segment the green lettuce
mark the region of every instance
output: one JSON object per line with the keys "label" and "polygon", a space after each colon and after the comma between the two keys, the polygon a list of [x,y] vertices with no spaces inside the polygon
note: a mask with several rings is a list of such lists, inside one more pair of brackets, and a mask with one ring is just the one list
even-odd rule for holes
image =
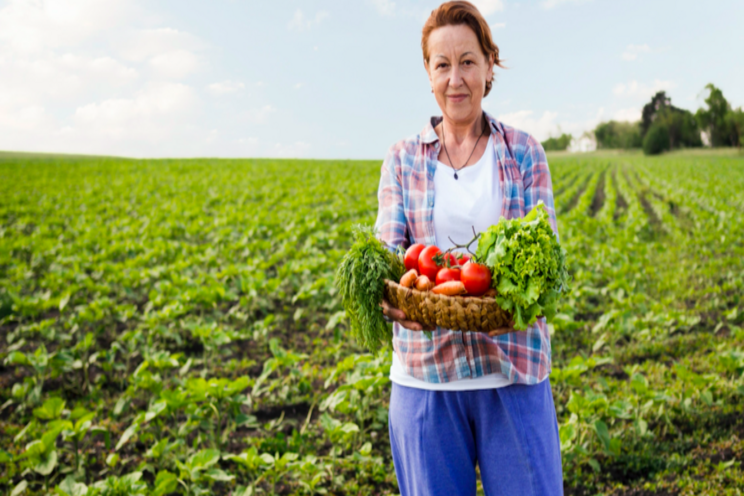
{"label": "green lettuce", "polygon": [[495,225],[488,228],[480,237],[476,254],[478,260],[487,265],[492,271],[492,286],[498,292],[496,299],[501,308],[512,313],[516,330],[525,330],[537,320],[538,316],[544,316],[550,323],[556,314],[560,292],[568,289],[568,276],[565,260],[565,251],[559,244],[557,238],[550,225],[548,214],[543,203],[539,201],[535,208],[523,218],[507,220],[503,218]]}

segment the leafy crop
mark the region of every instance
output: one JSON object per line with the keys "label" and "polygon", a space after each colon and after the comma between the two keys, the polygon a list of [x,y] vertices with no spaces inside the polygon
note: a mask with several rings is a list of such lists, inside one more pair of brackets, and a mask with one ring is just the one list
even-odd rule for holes
{"label": "leafy crop", "polygon": [[493,272],[492,286],[498,291],[496,299],[500,307],[512,313],[516,329],[525,330],[536,321],[538,316],[545,316],[550,323],[556,314],[560,292],[568,290],[568,275],[566,269],[565,254],[550,226],[544,204],[540,201],[533,210],[523,218],[504,220],[486,230],[480,237],[476,254]]}
{"label": "leafy crop", "polygon": [[336,273],[336,286],[339,290],[346,313],[350,321],[350,331],[359,344],[376,354],[381,347],[392,340],[392,333],[389,325],[384,321],[380,308],[383,297],[384,279],[398,281],[403,273],[404,267],[399,257],[386,248],[376,236],[372,227],[356,226],[354,232],[355,241],[348,253],[343,258]]}
{"label": "leafy crop", "polygon": [[[20,495],[232,494],[237,495],[316,494],[396,495],[398,491],[387,437],[390,353],[369,354],[354,340],[334,278],[342,259],[354,242],[353,225],[374,223],[380,161],[226,160],[145,160],[0,154],[0,493]],[[572,287],[561,296],[551,325],[552,363],[551,382],[559,429],[566,495],[692,494],[733,495],[744,491],[744,219],[744,158],[724,151],[698,151],[647,157],[637,154],[597,154],[549,157],[561,242]]]}

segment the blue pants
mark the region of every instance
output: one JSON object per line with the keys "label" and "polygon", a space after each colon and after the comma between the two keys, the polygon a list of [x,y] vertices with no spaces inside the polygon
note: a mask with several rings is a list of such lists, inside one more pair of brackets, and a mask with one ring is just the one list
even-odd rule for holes
{"label": "blue pants", "polygon": [[542,496],[563,495],[560,445],[556,415],[549,380],[536,385],[513,385],[501,388],[469,391],[432,391],[406,387],[393,383],[390,403],[389,426],[392,453],[401,496],[474,496],[476,492],[475,465],[479,465],[484,491],[487,496]]}

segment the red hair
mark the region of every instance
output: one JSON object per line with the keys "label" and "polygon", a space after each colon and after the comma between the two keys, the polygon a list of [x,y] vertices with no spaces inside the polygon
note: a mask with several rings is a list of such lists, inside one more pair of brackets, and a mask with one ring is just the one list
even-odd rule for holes
{"label": "red hair", "polygon": [[[442,4],[432,12],[423,27],[421,43],[424,59],[428,66],[430,56],[428,42],[431,32],[440,27],[451,25],[466,25],[473,31],[478,39],[481,49],[487,60],[492,54],[495,66],[503,67],[500,62],[498,46],[493,41],[490,28],[484,18],[473,4],[467,1],[461,0],[446,2]],[[493,80],[486,82],[486,86],[484,96],[488,95],[491,89]]]}

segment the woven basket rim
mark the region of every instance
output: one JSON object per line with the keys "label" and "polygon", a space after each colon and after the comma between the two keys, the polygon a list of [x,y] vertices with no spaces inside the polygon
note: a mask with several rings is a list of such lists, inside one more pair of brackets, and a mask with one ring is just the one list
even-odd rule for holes
{"label": "woven basket rim", "polygon": [[452,296],[438,294],[431,291],[421,291],[414,288],[405,288],[395,281],[388,279],[384,279],[385,283],[394,288],[400,287],[407,291],[410,291],[414,294],[426,294],[430,297],[439,299],[440,298],[458,300],[462,302],[475,303],[493,303],[496,299],[493,297],[487,297],[485,298],[481,297],[464,295]]}

